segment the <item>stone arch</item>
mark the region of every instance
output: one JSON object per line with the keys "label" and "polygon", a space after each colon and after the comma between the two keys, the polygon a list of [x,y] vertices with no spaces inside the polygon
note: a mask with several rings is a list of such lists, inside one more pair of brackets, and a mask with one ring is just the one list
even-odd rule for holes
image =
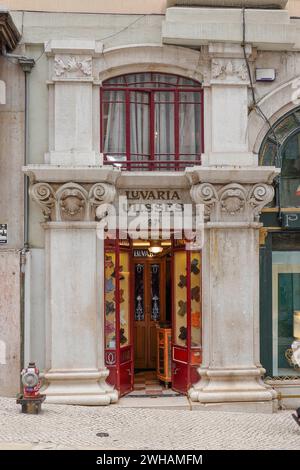
{"label": "stone arch", "polygon": [[[300,82],[295,78],[291,80],[272,91],[260,100],[258,103],[264,114],[272,125],[277,122],[288,113],[300,105],[292,101],[295,94],[297,83],[300,90]],[[250,113],[249,118],[248,129],[250,150],[257,154],[259,153],[262,144],[266,136],[270,130],[269,124],[259,115],[257,111],[254,110]]]}
{"label": "stone arch", "polygon": [[202,82],[207,72],[206,64],[201,59],[201,52],[182,47],[174,46],[165,46],[144,44],[144,45],[127,46],[108,49],[104,51],[97,64],[97,74],[101,82],[102,81],[121,74],[151,71],[181,75]]}

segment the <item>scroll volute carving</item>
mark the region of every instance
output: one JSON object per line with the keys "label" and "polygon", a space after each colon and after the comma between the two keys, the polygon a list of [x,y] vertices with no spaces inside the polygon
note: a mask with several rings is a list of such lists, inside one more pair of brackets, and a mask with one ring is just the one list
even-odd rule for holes
{"label": "scroll volute carving", "polygon": [[246,222],[250,223],[259,221],[260,212],[267,204],[273,200],[274,194],[274,189],[271,185],[262,183],[254,184],[248,184],[242,185],[238,183],[232,183],[224,185],[205,183],[192,186],[191,193],[192,198],[196,203],[205,205],[205,215],[206,221],[217,222]]}
{"label": "scroll volute carving", "polygon": [[101,204],[113,202],[115,195],[115,187],[107,183],[97,183],[93,185],[83,185],[72,182],[68,182],[60,186],[43,182],[34,184],[30,188],[30,196],[39,206],[42,210],[45,221],[59,221],[65,222],[78,221],[96,221],[96,210]]}

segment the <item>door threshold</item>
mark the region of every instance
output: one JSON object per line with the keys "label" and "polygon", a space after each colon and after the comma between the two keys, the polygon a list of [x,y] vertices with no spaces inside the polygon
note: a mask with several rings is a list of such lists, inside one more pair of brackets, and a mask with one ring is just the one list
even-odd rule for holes
{"label": "door threshold", "polygon": [[114,406],[128,408],[137,408],[164,409],[175,410],[179,409],[192,410],[187,396],[183,395],[173,396],[169,397],[161,396],[144,396],[134,397],[126,396],[121,398]]}
{"label": "door threshold", "polygon": [[173,392],[175,393],[151,393],[147,394],[143,393],[139,394],[135,392],[132,392],[122,398],[169,398],[181,396],[186,396],[184,395],[179,393]]}

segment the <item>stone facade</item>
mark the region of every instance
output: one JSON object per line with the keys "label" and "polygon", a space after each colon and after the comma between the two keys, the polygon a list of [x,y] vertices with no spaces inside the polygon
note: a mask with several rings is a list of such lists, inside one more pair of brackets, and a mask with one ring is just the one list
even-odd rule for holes
{"label": "stone facade", "polygon": [[[206,211],[205,232],[203,302],[204,319],[203,364],[199,371],[201,379],[189,392],[190,398],[201,406],[213,407],[222,404],[230,409],[242,401],[246,407],[271,411],[276,407],[276,394],[262,379],[264,371],[259,354],[259,270],[258,261],[260,212],[274,197],[272,182],[279,172],[273,167],[258,168],[258,152],[269,125],[293,106],[293,84],[300,72],[299,20],[291,20],[284,1],[264,3],[281,8],[256,10],[257,2],[249,2],[245,15],[245,43],[242,48],[242,9],[225,9],[241,2],[221,2],[218,9],[210,8],[207,0],[203,8],[198,1],[193,8],[176,6],[176,2],[168,2],[167,14],[125,17],[117,14],[101,15],[13,12],[14,23],[23,25],[23,49],[27,56],[38,59],[29,82],[29,160],[23,169],[30,181],[29,241],[31,261],[26,262],[25,275],[30,281],[25,286],[25,357],[36,360],[44,372],[47,400],[54,403],[89,404],[93,405],[114,403],[118,393],[105,383],[108,372],[104,364],[104,346],[99,340],[103,335],[103,293],[99,287],[103,280],[103,244],[95,235],[96,208],[113,200],[121,191],[140,188],[181,189],[189,190],[194,203],[204,204]],[[100,149],[100,88],[104,80],[123,74],[147,71],[163,72],[184,76],[201,82],[204,89],[204,152],[201,166],[180,172],[131,173],[103,165]],[[255,83],[255,95],[265,118],[252,103],[250,72],[253,77],[257,68],[275,68],[276,81]],[[20,235],[15,248],[21,248],[22,225],[17,223],[15,232]],[[39,325],[41,341],[33,340],[35,325]],[[32,286],[41,275],[46,281],[34,290]],[[22,162],[21,158],[14,168],[16,173]],[[20,122],[18,132],[24,131]]]}

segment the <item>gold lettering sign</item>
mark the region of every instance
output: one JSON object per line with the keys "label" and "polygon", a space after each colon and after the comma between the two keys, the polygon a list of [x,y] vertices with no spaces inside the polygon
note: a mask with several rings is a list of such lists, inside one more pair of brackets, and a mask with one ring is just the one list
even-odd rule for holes
{"label": "gold lettering sign", "polygon": [[126,190],[125,193],[128,200],[143,200],[156,201],[154,200],[163,201],[180,201],[181,198],[176,190]]}

